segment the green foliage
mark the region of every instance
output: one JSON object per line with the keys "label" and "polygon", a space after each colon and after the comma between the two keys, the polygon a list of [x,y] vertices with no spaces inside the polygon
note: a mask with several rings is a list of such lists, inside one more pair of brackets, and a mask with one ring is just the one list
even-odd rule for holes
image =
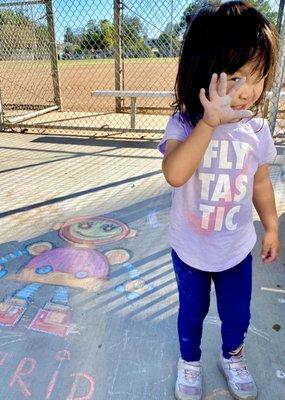
{"label": "green foliage", "polygon": [[0,11],[0,59],[4,60],[17,58],[40,59],[46,58],[49,51],[49,41],[47,27],[43,25],[39,25],[28,17],[22,13],[8,10]]}
{"label": "green foliage", "polygon": [[[203,5],[210,4],[221,4],[221,0],[193,0],[186,8],[184,11],[179,24],[180,28],[179,31],[180,33],[184,31],[186,26],[186,15],[188,14],[192,17]],[[272,23],[276,25],[277,21],[277,17],[278,13],[272,10],[272,6],[268,0],[248,0],[248,2],[254,6],[258,10]]]}

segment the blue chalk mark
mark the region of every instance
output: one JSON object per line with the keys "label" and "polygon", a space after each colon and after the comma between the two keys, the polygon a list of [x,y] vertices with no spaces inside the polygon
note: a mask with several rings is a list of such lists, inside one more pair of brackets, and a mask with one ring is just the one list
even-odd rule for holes
{"label": "blue chalk mark", "polygon": [[132,279],[135,278],[139,278],[140,276],[140,274],[138,270],[136,269],[134,269],[130,271],[129,274]]}
{"label": "blue chalk mark", "polygon": [[0,271],[0,278],[5,277],[3,276],[7,275],[8,271],[5,269],[4,269]]}
{"label": "blue chalk mark", "polygon": [[154,283],[150,283],[149,285],[148,283],[148,291],[150,291],[154,290]]}
{"label": "blue chalk mark", "polygon": [[53,303],[58,303],[66,305],[68,304],[68,291],[66,287],[60,286],[56,288],[55,291],[54,295],[51,301]]}
{"label": "blue chalk mark", "polygon": [[128,293],[127,296],[128,299],[131,300],[135,299],[141,296],[140,295],[140,294],[132,292],[133,293]]}
{"label": "blue chalk mark", "polygon": [[15,297],[20,298],[26,300],[31,300],[34,295],[42,286],[42,284],[34,283],[29,285],[17,291],[16,292],[14,296]]}
{"label": "blue chalk mark", "polygon": [[84,271],[78,271],[77,273],[76,271],[75,277],[79,279],[82,279],[88,277],[88,273]]}
{"label": "blue chalk mark", "polygon": [[130,263],[127,262],[122,265],[127,268],[128,271],[131,271],[135,269],[133,265]]}
{"label": "blue chalk mark", "polygon": [[4,264],[14,259],[23,255],[29,255],[28,251],[26,250],[15,250],[14,253],[10,253],[6,255],[1,257],[0,260],[0,265],[3,264]]}
{"label": "blue chalk mark", "polygon": [[118,285],[118,287],[117,285],[115,289],[116,291],[121,293],[125,291],[124,286],[122,285]]}
{"label": "blue chalk mark", "polygon": [[53,271],[53,267],[51,265],[47,265],[45,266],[36,268],[35,272],[38,274],[42,274],[40,275],[51,273],[49,272]]}

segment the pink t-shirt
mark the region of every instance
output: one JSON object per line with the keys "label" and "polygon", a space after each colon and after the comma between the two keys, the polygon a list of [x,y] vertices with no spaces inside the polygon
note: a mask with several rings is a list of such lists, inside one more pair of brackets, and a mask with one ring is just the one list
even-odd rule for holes
{"label": "pink t-shirt", "polygon": [[[172,187],[172,200],[168,233],[169,244],[186,264],[203,271],[223,271],[236,265],[244,259],[253,248],[257,240],[252,214],[253,178],[258,167],[263,164],[272,162],[277,154],[267,121],[261,118],[253,118],[249,120],[244,118],[239,122],[224,124],[216,128],[204,156],[195,172],[187,182],[181,187]],[[184,141],[191,133],[194,127],[187,123],[183,115],[183,123],[179,118],[179,113],[169,118],[164,135],[157,147],[160,152],[164,154],[167,139],[174,139]]]}

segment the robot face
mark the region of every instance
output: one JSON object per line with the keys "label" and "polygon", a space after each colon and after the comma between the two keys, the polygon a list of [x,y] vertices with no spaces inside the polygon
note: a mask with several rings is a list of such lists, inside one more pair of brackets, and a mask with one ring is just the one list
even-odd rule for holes
{"label": "robot face", "polygon": [[99,246],[103,244],[115,242],[122,239],[128,235],[130,231],[129,227],[122,222],[114,219],[103,217],[79,217],[67,221],[61,228],[59,234],[65,240],[72,243],[87,247],[92,247]]}

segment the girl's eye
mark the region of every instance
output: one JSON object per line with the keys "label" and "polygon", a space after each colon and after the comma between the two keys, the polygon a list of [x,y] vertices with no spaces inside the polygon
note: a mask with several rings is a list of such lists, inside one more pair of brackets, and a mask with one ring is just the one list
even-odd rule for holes
{"label": "girl's eye", "polygon": [[236,80],[240,80],[242,78],[238,77],[234,77],[229,80],[237,82],[236,81]]}

